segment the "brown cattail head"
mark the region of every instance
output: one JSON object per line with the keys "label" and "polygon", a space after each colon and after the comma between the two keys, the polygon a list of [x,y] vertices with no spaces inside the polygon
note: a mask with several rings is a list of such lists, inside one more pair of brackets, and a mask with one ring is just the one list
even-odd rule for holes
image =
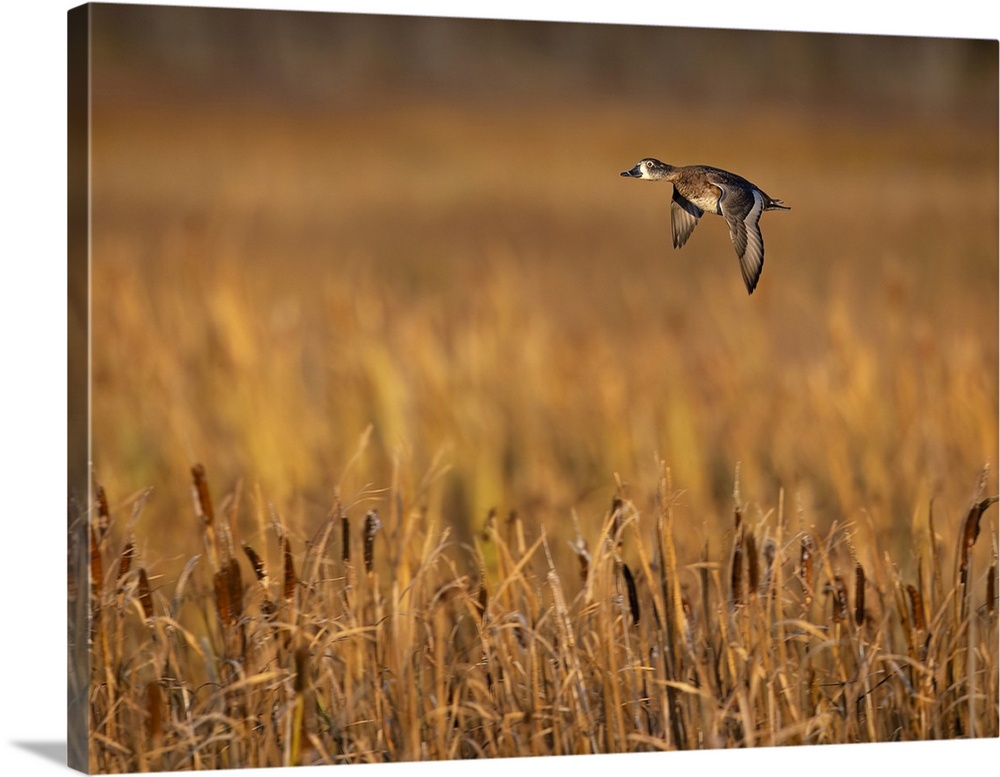
{"label": "brown cattail head", "polygon": [[342,561],[346,563],[350,561],[351,554],[350,547],[350,522],[348,516],[338,501],[338,511],[341,519],[342,537]]}
{"label": "brown cattail head", "polygon": [[633,624],[638,625],[640,618],[639,602],[634,578],[627,564],[622,564],[622,570],[628,593],[629,604],[633,620]]}
{"label": "brown cattail head", "polygon": [[264,562],[248,543],[242,542],[242,548],[250,561],[257,579],[260,584],[266,588],[268,582],[268,578]]}
{"label": "brown cattail head", "polygon": [[103,487],[97,483],[95,491],[95,497],[97,509],[97,516],[96,525],[99,535],[103,537],[107,530],[110,522],[110,515],[107,498]]}
{"label": "brown cattail head", "polygon": [[221,569],[214,574],[213,579],[214,590],[218,615],[221,623],[226,624],[230,624],[235,622],[234,609],[230,600],[230,590],[227,578],[227,570]]}
{"label": "brown cattail head", "polygon": [[286,535],[283,542],[284,560],[284,582],[283,591],[284,597],[290,604],[294,599],[297,581],[292,554],[289,541]]}
{"label": "brown cattail head", "polygon": [[748,566],[748,590],[752,593],[756,593],[759,588],[759,559],[756,544],[756,540],[752,530],[746,530],[746,551]]}
{"label": "brown cattail head", "polygon": [[296,694],[300,694],[304,692],[308,686],[308,674],[309,652],[308,648],[301,647],[296,650],[294,655],[295,667],[294,690]]}
{"label": "brown cattail head", "polygon": [[735,526],[733,546],[731,560],[731,604],[736,605],[743,603],[743,592],[742,569],[744,531],[743,522],[743,517],[741,509],[737,506],[734,510],[734,518]]}
{"label": "brown cattail head", "polygon": [[969,556],[979,535],[981,519],[984,512],[989,506],[998,501],[998,496],[986,498],[973,504],[966,517],[963,525],[959,564],[960,576],[960,584],[964,587],[967,583],[969,560]]}
{"label": "brown cattail head", "polygon": [[989,615],[991,616],[996,612],[997,598],[997,564],[994,562],[990,567],[987,579],[986,604]]}
{"label": "brown cattail head", "polygon": [[925,630],[926,626],[926,620],[924,614],[922,597],[920,593],[912,584],[908,584],[906,589],[910,599],[912,621],[915,629],[919,631]]}
{"label": "brown cattail head", "polygon": [[[96,529],[92,525],[90,533],[90,568],[92,595],[99,600],[101,595],[101,588],[103,577],[103,573],[102,562]],[[70,580],[75,579],[71,575]]]}
{"label": "brown cattail head", "polygon": [[225,624],[234,625],[238,622],[242,614],[242,599],[243,593],[241,575],[236,557],[232,557],[214,576],[214,585],[220,621]]}
{"label": "brown cattail head", "polygon": [[805,597],[805,604],[810,604],[813,598],[814,568],[814,544],[811,536],[807,533],[803,535],[801,542],[801,550],[799,570],[799,574]]}
{"label": "brown cattail head", "polygon": [[203,464],[197,463],[191,469],[196,507],[200,516],[206,524],[211,524],[214,519],[214,513],[209,493],[205,470]]}
{"label": "brown cattail head", "polygon": [[373,570],[374,554],[374,543],[377,533],[381,527],[381,523],[377,511],[373,509],[366,514],[364,526],[364,534],[363,553],[365,569],[368,574],[371,574]]}
{"label": "brown cattail head", "polygon": [[865,614],[865,573],[862,565],[857,562],[856,567],[855,598],[855,621],[858,626],[863,625]]}

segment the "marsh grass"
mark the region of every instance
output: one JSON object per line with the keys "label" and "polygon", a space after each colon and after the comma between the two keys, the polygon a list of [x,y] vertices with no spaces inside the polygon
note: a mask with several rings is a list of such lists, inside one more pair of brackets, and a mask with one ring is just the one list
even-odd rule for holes
{"label": "marsh grass", "polygon": [[[207,551],[189,556],[178,579],[166,579],[145,565],[141,532],[132,529],[146,500],[140,495],[126,526],[109,514],[107,531],[92,533],[90,769],[102,772],[247,767],[861,742],[998,736],[996,568],[996,530],[989,548],[972,528],[957,541],[952,559],[937,542],[917,544],[918,575],[905,574],[862,526],[839,525],[817,539],[794,529],[781,504],[750,520],[742,503],[733,505],[738,531],[690,559],[675,549],[677,490],[663,461],[651,511],[641,510],[627,493],[616,493],[598,532],[578,540],[589,549],[586,565],[563,574],[545,526],[526,527],[515,514],[505,523],[494,520],[472,544],[457,542],[423,492],[392,486],[380,493],[389,519],[384,527],[375,510],[336,504],[312,537],[297,536],[270,505],[267,526],[248,543],[231,530],[243,502],[236,493],[226,495],[227,509],[214,512],[204,467],[192,468],[191,541],[200,533]],[[966,523],[979,523],[995,497],[982,498],[983,478],[968,508]],[[362,565],[354,563],[353,542],[364,546]],[[977,556],[990,573],[975,573]],[[492,572],[483,558],[495,554]]]}
{"label": "marsh grass", "polygon": [[[314,115],[227,105],[118,104],[94,105],[93,410],[94,505],[88,513],[91,572],[90,756],[93,770],[171,769],[996,736],[997,726],[996,532],[987,477],[969,499],[970,477],[998,454],[997,200],[995,122],[857,115],[833,122],[807,111],[776,114],[748,104],[740,142],[723,139],[710,112],[635,111],[610,101],[519,106],[410,101]],[[794,208],[764,222],[769,257],[759,290],[746,298],[723,224],[707,220],[683,252],[669,249],[667,193],[622,183],[617,171],[660,148],[676,162],[716,163],[746,174]]]}

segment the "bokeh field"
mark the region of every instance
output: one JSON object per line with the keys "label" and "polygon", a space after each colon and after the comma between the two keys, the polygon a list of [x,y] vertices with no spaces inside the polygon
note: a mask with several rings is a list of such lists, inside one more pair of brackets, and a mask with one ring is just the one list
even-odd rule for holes
{"label": "bokeh field", "polygon": [[[436,542],[429,527],[414,529],[414,515],[430,515],[449,532],[455,569],[476,579],[504,574],[502,551],[475,552],[492,511],[501,527],[513,513],[529,547],[544,533],[554,569],[574,581],[579,559],[568,544],[580,536],[598,548],[615,496],[633,508],[636,530],[651,543],[669,469],[671,528],[684,583],[698,590],[698,560],[724,565],[734,541],[734,504],[759,536],[783,537],[797,559],[799,534],[837,538],[839,572],[852,581],[856,562],[906,581],[930,580],[933,552],[952,560],[971,502],[998,491],[998,157],[995,65],[985,103],[957,98],[934,109],[855,101],[849,92],[803,100],[713,95],[711,78],[669,100],[632,82],[628,89],[375,89],[325,104],[221,93],[189,99],[157,76],[108,67],[93,113],[92,420],[94,478],[106,492],[115,531],[105,548],[111,559],[131,532],[154,589],[169,599],[179,572],[202,547],[202,525],[191,502],[191,466],[200,462],[237,535],[281,567],[275,517],[298,550],[342,508],[358,531],[369,509],[381,515],[380,552],[399,555],[407,541]],[[758,290],[747,296],[723,219],[706,215],[683,251],[670,248],[669,187],[626,180],[617,175],[646,155],[676,164],[708,163],[740,173],[792,207],[761,219],[767,257]],[[985,571],[997,562],[996,508],[984,512],[970,606],[988,607]],[[798,730],[771,743],[814,741]]]}

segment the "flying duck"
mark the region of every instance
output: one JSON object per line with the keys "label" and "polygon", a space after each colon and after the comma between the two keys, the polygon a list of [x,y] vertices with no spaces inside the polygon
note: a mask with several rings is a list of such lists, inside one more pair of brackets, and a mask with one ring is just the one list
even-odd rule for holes
{"label": "flying duck", "polygon": [[767,210],[778,209],[790,210],[780,199],[773,199],[754,184],[739,175],[714,167],[702,165],[676,167],[652,158],[644,158],[629,170],[621,172],[621,176],[646,180],[671,182],[673,186],[671,209],[671,224],[674,249],[682,247],[687,241],[703,213],[708,212],[723,216],[729,226],[731,238],[740,262],[743,279],[749,294],[753,293],[761,273],[764,259],[764,246],[758,222],[762,213]]}

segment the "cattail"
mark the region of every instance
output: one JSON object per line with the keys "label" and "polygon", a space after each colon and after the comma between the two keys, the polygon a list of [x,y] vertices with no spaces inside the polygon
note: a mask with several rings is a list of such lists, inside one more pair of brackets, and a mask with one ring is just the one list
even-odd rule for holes
{"label": "cattail", "polygon": [[[91,527],[90,536],[90,566],[92,593],[97,599],[100,599],[101,590],[101,586],[103,575],[102,563],[97,535],[94,527]],[[71,575],[69,579],[73,581],[74,577]]]}
{"label": "cattail", "polygon": [[293,685],[295,693],[299,694],[304,692],[308,685],[308,668],[309,652],[308,648],[300,647],[295,652],[294,658],[295,664],[295,676]]}
{"label": "cattail", "polygon": [[214,513],[208,487],[204,465],[198,463],[193,466],[191,470],[194,484],[194,495],[197,512],[206,524],[212,524],[214,517]]}
{"label": "cattail", "polygon": [[640,618],[639,602],[635,582],[632,574],[627,564],[623,564],[622,569],[627,589],[630,608],[633,620],[633,624],[638,625]]}
{"label": "cattail", "polygon": [[967,515],[963,526],[960,550],[960,584],[964,587],[967,583],[969,556],[979,534],[981,518],[984,512],[989,506],[998,501],[998,496],[986,498],[973,504]]}
{"label": "cattail", "polygon": [[236,624],[240,619],[242,612],[242,582],[238,563],[235,558],[231,558],[214,576],[214,586],[218,610],[221,622],[230,625]]}
{"label": "cattail", "polygon": [[338,502],[338,510],[341,518],[342,538],[342,561],[346,563],[350,561],[350,523],[347,514]]}
{"label": "cattail", "polygon": [[371,574],[373,570],[374,554],[374,543],[376,535],[381,527],[381,523],[377,511],[373,509],[366,514],[364,528],[364,536],[363,553],[365,569],[368,574]]}
{"label": "cattail", "polygon": [[138,594],[140,603],[147,619],[152,618],[154,613],[149,583],[144,567],[139,569]]}
{"label": "cattail", "polygon": [[860,627],[864,621],[865,613],[865,573],[861,564],[857,562],[856,567],[855,600],[855,622]]}
{"label": "cattail", "polygon": [[813,552],[814,544],[811,536],[807,533],[803,535],[801,542],[801,554],[800,559],[799,574],[805,597],[805,604],[808,605],[812,602],[813,596],[813,581],[814,563]]}
{"label": "cattail", "polygon": [[289,541],[286,536],[283,543],[284,557],[284,582],[283,591],[284,597],[290,604],[294,599],[297,580],[295,572],[293,559]]}
{"label": "cattail", "polygon": [[919,631],[925,630],[926,626],[926,622],[923,609],[923,602],[921,594],[912,584],[908,584],[906,588],[910,599],[912,619],[915,629]]}
{"label": "cattail", "polygon": [[756,545],[756,540],[752,530],[747,530],[746,535],[746,550],[748,565],[748,590],[756,593],[759,589],[759,560]]}
{"label": "cattail", "polygon": [[996,586],[997,570],[997,565],[995,563],[991,565],[987,579],[987,584],[986,599],[988,612],[991,616],[996,612],[997,594]]}
{"label": "cattail", "polygon": [[100,536],[103,536],[107,531],[110,521],[110,515],[107,498],[103,487],[97,483],[95,491],[95,497],[97,505],[97,516],[96,527]]}
{"label": "cattail", "polygon": [[242,546],[244,551],[251,563],[256,577],[258,581],[263,587],[267,588],[268,579],[265,565],[263,561],[250,545],[243,541]]}
{"label": "cattail", "polygon": [[742,579],[742,562],[744,529],[742,525],[743,516],[740,507],[735,507],[734,512],[735,525],[731,572],[731,604],[736,605],[741,604],[743,600]]}
{"label": "cattail", "polygon": [[478,594],[476,603],[476,607],[479,612],[481,620],[484,621],[488,605],[488,590],[486,585],[485,572],[481,565],[480,572],[480,577]]}
{"label": "cattail", "polygon": [[193,479],[192,491],[195,513],[202,520],[203,528],[203,539],[213,570],[218,571],[222,564],[219,547],[217,543],[213,509],[204,468],[201,464],[197,464],[192,467],[191,472]]}

